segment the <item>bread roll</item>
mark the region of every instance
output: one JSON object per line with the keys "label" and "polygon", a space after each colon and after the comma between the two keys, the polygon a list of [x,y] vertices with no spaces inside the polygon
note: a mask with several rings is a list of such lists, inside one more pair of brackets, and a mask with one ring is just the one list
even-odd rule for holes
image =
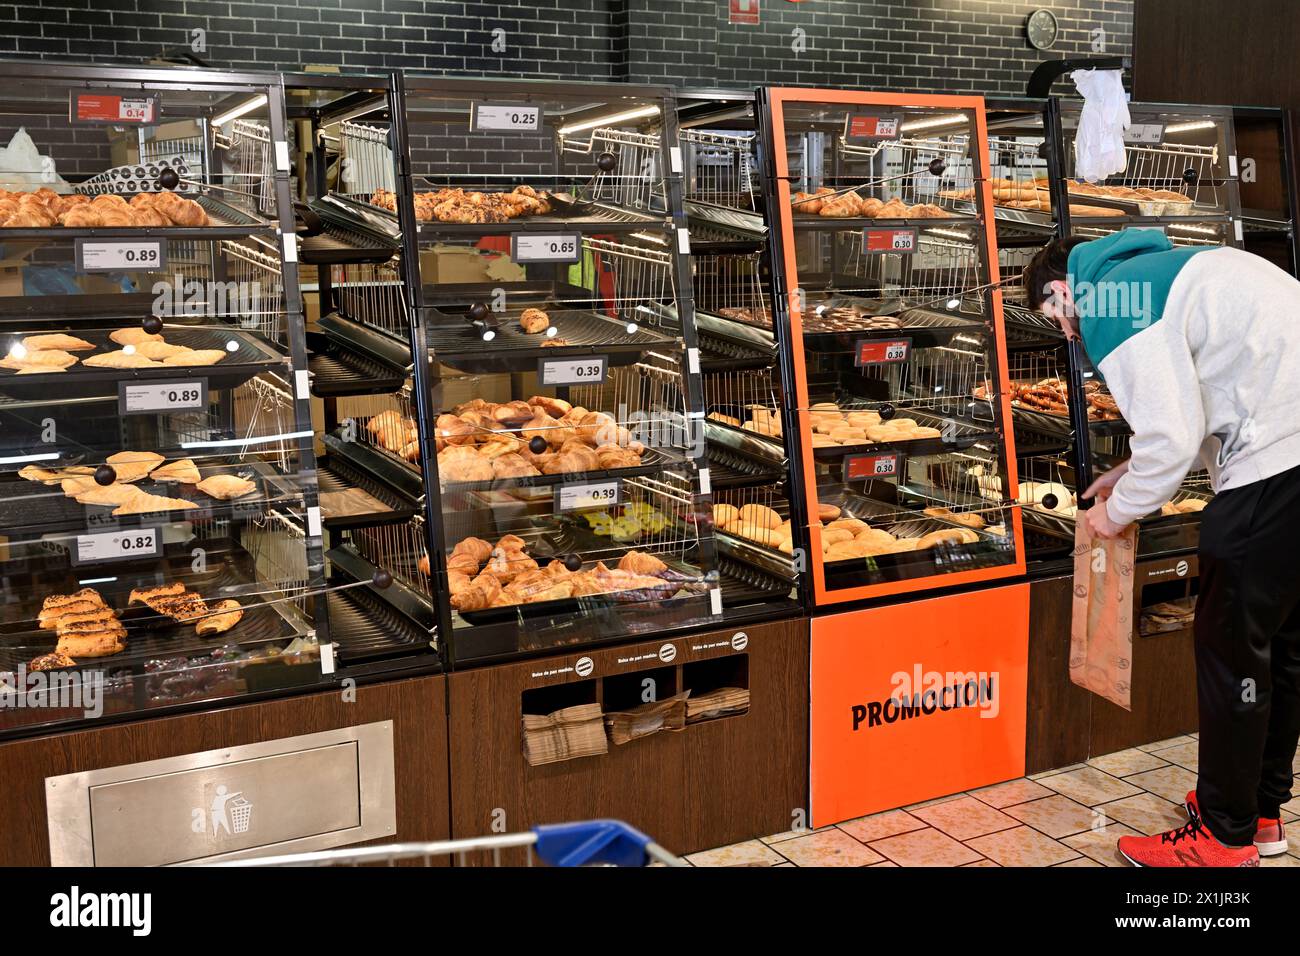
{"label": "bread roll", "polygon": [[747,504],[740,508],[738,518],[743,522],[756,524],[766,528],[773,529],[779,526],[782,520],[779,514],[769,507],[758,504]]}
{"label": "bread roll", "polygon": [[724,528],[739,518],[739,509],[733,505],[726,503],[717,503],[712,506],[713,523],[715,527]]}

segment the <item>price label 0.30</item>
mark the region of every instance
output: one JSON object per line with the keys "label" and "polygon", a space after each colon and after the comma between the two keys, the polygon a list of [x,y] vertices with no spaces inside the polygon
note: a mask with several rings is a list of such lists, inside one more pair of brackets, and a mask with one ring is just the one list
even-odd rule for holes
{"label": "price label 0.30", "polygon": [[156,238],[146,239],[117,239],[107,240],[79,238],[75,243],[75,263],[78,272],[157,271],[167,266],[167,244],[165,239]]}
{"label": "price label 0.30", "polygon": [[559,512],[578,511],[610,506],[619,504],[621,499],[621,482],[616,481],[557,485],[555,489],[554,511]]}
{"label": "price label 0.30", "polygon": [[515,233],[512,237],[511,257],[516,264],[541,263],[570,263],[577,262],[580,256],[582,247],[582,236],[578,233],[545,234]]}
{"label": "price label 0.30", "polygon": [[160,540],[159,529],[151,527],[109,531],[77,536],[72,557],[74,564],[100,563],[121,560],[131,560],[156,556],[160,553]]}
{"label": "price label 0.30", "polygon": [[470,128],[474,131],[497,131],[538,132],[542,125],[542,110],[540,106],[534,105],[502,103],[473,103]]}
{"label": "price label 0.30", "polygon": [[843,462],[845,481],[871,480],[878,478],[898,478],[902,471],[902,454],[895,452],[846,457]]}
{"label": "price label 0.30", "polygon": [[910,356],[911,340],[906,338],[893,340],[861,339],[855,345],[854,353],[856,366],[905,363]]}
{"label": "price label 0.30", "polygon": [[885,254],[911,254],[918,250],[918,230],[913,227],[891,228],[869,228],[863,229],[862,253],[874,255]]}
{"label": "price label 0.30", "polygon": [[540,385],[553,387],[604,383],[607,377],[608,357],[603,354],[575,359],[539,359],[538,368],[538,380]]}
{"label": "price label 0.30", "polygon": [[179,381],[119,382],[119,415],[150,414],[207,409],[208,402],[208,383],[206,379]]}

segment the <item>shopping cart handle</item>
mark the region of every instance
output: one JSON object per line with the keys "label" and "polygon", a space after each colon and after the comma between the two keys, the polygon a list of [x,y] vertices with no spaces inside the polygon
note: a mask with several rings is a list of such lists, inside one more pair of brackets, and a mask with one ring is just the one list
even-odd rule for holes
{"label": "shopping cart handle", "polygon": [[536,851],[542,860],[552,866],[573,867],[596,863],[627,867],[640,867],[646,864],[648,857],[646,847],[652,843],[650,838],[628,825],[617,820],[596,820],[534,827],[533,832],[537,835]]}

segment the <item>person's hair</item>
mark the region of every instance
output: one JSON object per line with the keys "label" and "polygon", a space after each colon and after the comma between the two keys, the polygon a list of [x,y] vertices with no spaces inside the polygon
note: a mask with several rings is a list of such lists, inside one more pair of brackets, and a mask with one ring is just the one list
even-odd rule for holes
{"label": "person's hair", "polygon": [[1024,269],[1022,274],[1027,306],[1036,312],[1052,294],[1050,284],[1054,281],[1066,279],[1068,272],[1068,261],[1071,250],[1078,244],[1090,240],[1077,236],[1070,236],[1052,240],[1036,253]]}

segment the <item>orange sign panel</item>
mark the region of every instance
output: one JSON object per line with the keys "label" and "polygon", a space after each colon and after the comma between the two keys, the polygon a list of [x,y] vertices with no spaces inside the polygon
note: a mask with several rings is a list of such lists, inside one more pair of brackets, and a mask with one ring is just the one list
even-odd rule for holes
{"label": "orange sign panel", "polygon": [[811,823],[818,827],[1021,776],[1025,767],[1025,750],[1029,585],[1022,584],[814,618],[811,624]]}

